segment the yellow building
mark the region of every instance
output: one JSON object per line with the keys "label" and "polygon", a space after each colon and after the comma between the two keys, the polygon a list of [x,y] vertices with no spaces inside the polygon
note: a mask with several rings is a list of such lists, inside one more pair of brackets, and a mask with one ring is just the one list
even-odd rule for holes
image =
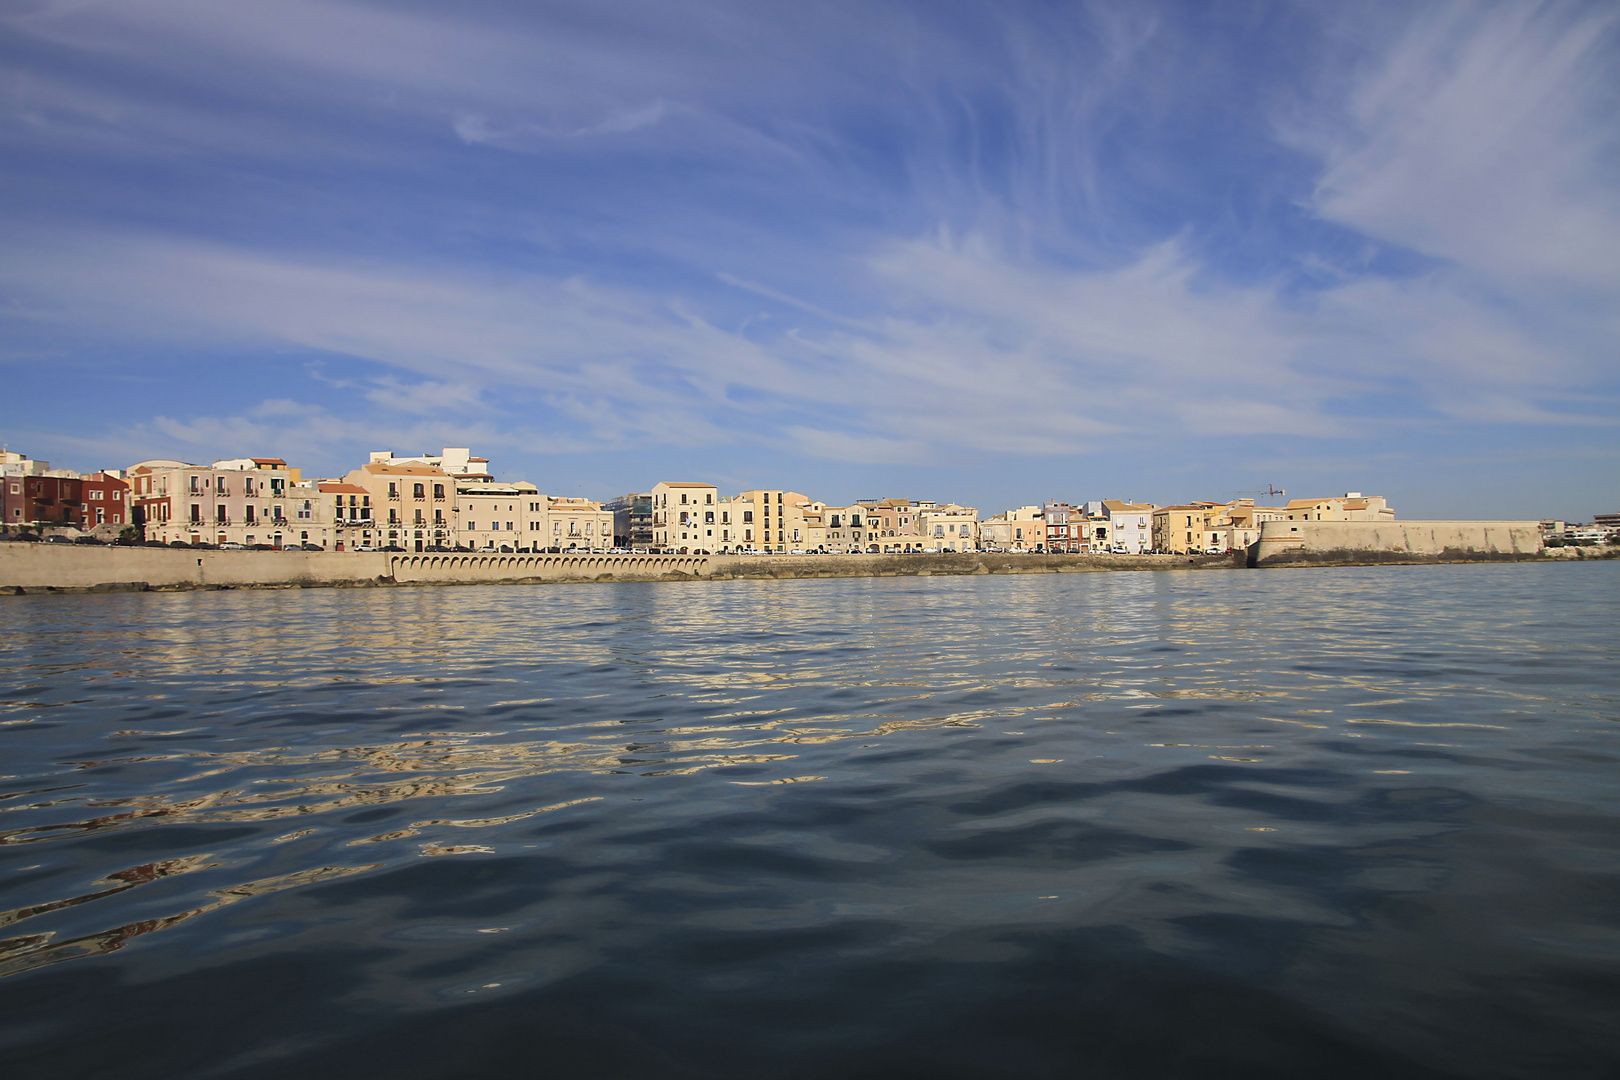
{"label": "yellow building", "polygon": [[1343,496],[1311,499],[1291,499],[1283,509],[1284,520],[1339,521],[1395,521],[1395,511],[1387,505],[1385,498],[1380,496],[1364,496],[1359,492],[1350,492]]}
{"label": "yellow building", "polygon": [[461,544],[475,551],[526,551],[551,545],[551,531],[548,525],[547,500],[532,483],[502,483],[457,481],[457,499],[458,538]]}
{"label": "yellow building", "polygon": [[975,551],[980,545],[980,527],[977,508],[948,503],[943,505],[929,503],[919,511],[922,551],[954,552]]}
{"label": "yellow building", "polygon": [[699,553],[718,551],[716,531],[720,511],[718,490],[715,485],[695,482],[663,481],[652,488],[652,528],[654,549],[687,553]]}
{"label": "yellow building", "polygon": [[1203,537],[1205,530],[1205,512],[1208,504],[1182,504],[1157,508],[1152,514],[1153,550],[1160,553],[1184,553],[1202,552],[1204,548]]}
{"label": "yellow building", "polygon": [[[753,537],[743,543],[753,544],[755,549],[780,553],[805,549],[808,526],[805,517],[805,507],[812,502],[804,494],[780,489],[751,489],[740,494],[735,501],[739,501],[745,505],[744,513],[752,512],[757,515]],[[749,526],[746,522],[742,524],[746,532]]]}
{"label": "yellow building", "polygon": [[357,486],[370,494],[381,547],[396,546],[412,551],[457,545],[455,481],[441,469],[426,465],[394,465],[378,462],[368,464],[347,474],[343,483]]}
{"label": "yellow building", "polygon": [[547,523],[545,529],[549,531],[549,547],[554,550],[603,552],[611,548],[614,542],[614,524],[612,511],[604,509],[600,502],[578,497],[550,497],[546,502]]}

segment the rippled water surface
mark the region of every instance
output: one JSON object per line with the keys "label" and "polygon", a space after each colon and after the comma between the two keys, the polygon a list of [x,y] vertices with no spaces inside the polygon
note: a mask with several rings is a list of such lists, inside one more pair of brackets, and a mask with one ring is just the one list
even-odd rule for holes
{"label": "rippled water surface", "polygon": [[1203,1077],[1608,1077],[1620,1063],[1620,563],[844,580],[12,597],[0,600],[0,1058],[14,1077]]}

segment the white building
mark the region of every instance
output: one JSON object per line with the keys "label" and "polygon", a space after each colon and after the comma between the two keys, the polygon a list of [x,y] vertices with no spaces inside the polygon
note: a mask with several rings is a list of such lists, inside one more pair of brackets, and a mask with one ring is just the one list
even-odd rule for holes
{"label": "white building", "polygon": [[489,469],[489,460],[471,455],[470,448],[460,448],[446,447],[437,455],[424,454],[412,456],[397,456],[392,450],[374,451],[369,454],[369,464],[379,464],[395,466],[416,464],[425,465],[438,469],[449,475],[471,481],[480,480],[492,482],[494,478]]}
{"label": "white building", "polygon": [[[1141,554],[1152,550],[1152,517],[1155,506],[1151,504],[1139,504],[1118,500],[1102,500],[1094,519],[1105,524],[1106,532],[1100,539],[1107,545],[1106,550],[1132,554]],[[1103,550],[1094,544],[1092,550]]]}

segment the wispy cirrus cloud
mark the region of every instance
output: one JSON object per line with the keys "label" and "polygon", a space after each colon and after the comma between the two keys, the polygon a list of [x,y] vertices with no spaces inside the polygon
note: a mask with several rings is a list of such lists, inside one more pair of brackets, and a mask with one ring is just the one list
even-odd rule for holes
{"label": "wispy cirrus cloud", "polygon": [[[323,366],[277,398],[346,394],[374,433],[455,429],[547,452],[648,452],[657,447],[863,464],[1091,459],[1169,466],[1257,434],[1417,453],[1434,431],[1529,425],[1610,446],[1620,321],[1617,16],[1604,4],[1373,6],[1350,20],[1328,5],[1296,4],[1265,20],[1157,4],[1018,5],[991,14],[898,2],[773,10],[709,0],[622,5],[482,3],[440,10],[341,0],[295,0],[270,7],[231,0],[81,0],[12,9],[0,55],[15,73],[0,89],[0,150],[23,162],[0,264],[0,306],[16,360],[132,342],[148,353],[289,357]],[[263,418],[202,412],[222,438],[247,438]],[[350,437],[310,421],[309,446]]]}

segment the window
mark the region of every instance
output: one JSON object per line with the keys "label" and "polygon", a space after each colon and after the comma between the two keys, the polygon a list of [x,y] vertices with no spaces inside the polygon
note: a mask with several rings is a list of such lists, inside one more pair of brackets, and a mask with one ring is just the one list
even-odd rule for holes
{"label": "window", "polygon": [[553,529],[554,535],[560,535],[561,531],[561,521],[553,521]]}
{"label": "window", "polygon": [[425,498],[425,486],[421,483],[415,483],[413,486],[413,498],[419,500]]}
{"label": "window", "polygon": [[721,511],[721,524],[729,524],[729,511]]}
{"label": "window", "polygon": [[711,525],[715,523],[715,515],[713,511],[705,512],[705,524]]}
{"label": "window", "polygon": [[435,500],[441,500],[445,498],[445,492],[443,483],[435,483],[433,486],[433,496]]}
{"label": "window", "polygon": [[91,490],[89,493],[89,498],[93,501],[103,500],[105,496],[104,492],[100,490]]}
{"label": "window", "polygon": [[934,535],[937,537],[944,537],[944,526],[936,526]]}
{"label": "window", "polygon": [[585,525],[584,533],[588,536],[593,534],[593,522],[587,521]]}
{"label": "window", "polygon": [[216,506],[216,519],[219,524],[224,524],[228,523],[227,507],[222,504]]}
{"label": "window", "polygon": [[[705,503],[712,505],[714,497],[712,493],[706,493],[705,498]],[[712,523],[712,516],[710,519]]]}
{"label": "window", "polygon": [[468,521],[466,524],[466,528],[470,531],[476,531],[477,529],[476,522],[472,521]]}
{"label": "window", "polygon": [[300,520],[311,520],[313,515],[312,500],[303,500],[300,505],[297,511],[297,518]]}
{"label": "window", "polygon": [[531,520],[529,523],[529,531],[540,531],[541,527],[540,522]]}
{"label": "window", "polygon": [[750,510],[744,510],[742,518],[744,524],[749,524],[753,522],[753,512]]}
{"label": "window", "polygon": [[681,504],[683,505],[687,504],[688,500],[686,493],[682,493],[680,499]]}
{"label": "window", "polygon": [[388,498],[393,499],[399,498],[397,483],[391,481],[388,485]]}
{"label": "window", "polygon": [[251,505],[244,507],[244,522],[248,524],[255,524],[255,508]]}

